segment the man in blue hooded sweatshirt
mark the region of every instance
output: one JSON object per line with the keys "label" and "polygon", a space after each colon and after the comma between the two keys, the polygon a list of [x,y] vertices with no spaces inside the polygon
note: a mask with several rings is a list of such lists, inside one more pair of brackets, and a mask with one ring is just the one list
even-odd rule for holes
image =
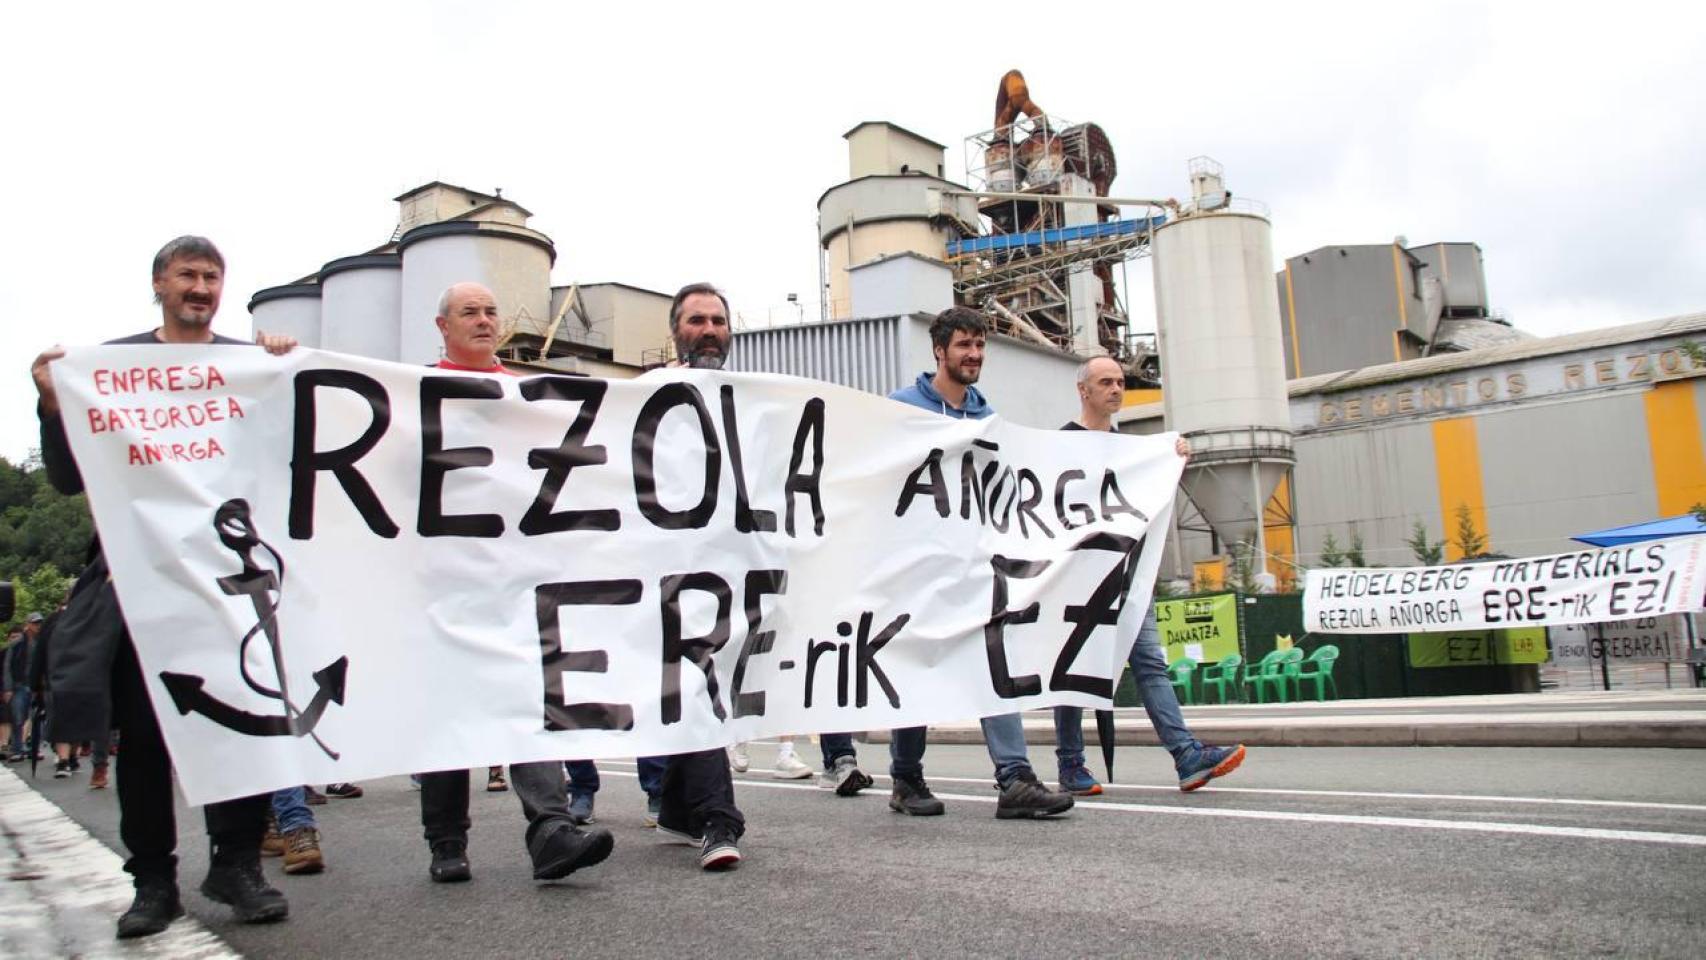
{"label": "man in blue hooded sweatshirt", "polygon": [[[968,308],[952,307],[937,315],[929,329],[937,370],[920,373],[915,383],[891,393],[889,398],[956,419],[984,419],[994,413],[975,385],[981,373],[988,325],[982,314]],[[1038,780],[1029,762],[1020,715],[1014,713],[982,719],[981,723],[1000,792],[995,815],[1001,819],[1041,818],[1064,813],[1074,805],[1071,794],[1051,791]],[[926,743],[925,726],[892,730],[890,747],[893,790],[889,804],[893,810],[915,816],[939,815],[945,811],[942,802],[932,794],[923,776],[922,760]],[[826,734],[821,738],[826,772],[825,783],[842,796],[851,796],[874,782],[859,769],[850,734]]]}

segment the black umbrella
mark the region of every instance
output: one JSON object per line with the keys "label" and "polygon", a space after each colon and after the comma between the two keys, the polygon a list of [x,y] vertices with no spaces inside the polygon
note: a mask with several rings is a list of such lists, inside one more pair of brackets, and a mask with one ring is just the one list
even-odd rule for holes
{"label": "black umbrella", "polygon": [[47,710],[44,696],[38,691],[34,696],[31,714],[31,728],[27,747],[29,754],[32,779],[36,778],[36,773],[39,762],[42,730],[45,723]]}
{"label": "black umbrella", "polygon": [[1112,710],[1103,710],[1097,709],[1095,713],[1096,724],[1099,742],[1107,773],[1107,779],[1111,782],[1113,778],[1113,764],[1115,745],[1115,718]]}

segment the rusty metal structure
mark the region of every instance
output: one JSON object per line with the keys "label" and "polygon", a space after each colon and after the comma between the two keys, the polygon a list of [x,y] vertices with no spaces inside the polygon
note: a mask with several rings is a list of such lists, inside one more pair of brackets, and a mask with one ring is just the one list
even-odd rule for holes
{"label": "rusty metal structure", "polygon": [[998,88],[994,127],[965,139],[967,192],[977,198],[978,224],[961,224],[967,236],[948,245],[948,262],[953,271],[956,301],[990,314],[1001,332],[1082,356],[1106,352],[1123,362],[1132,381],[1153,385],[1159,381],[1159,367],[1152,335],[1132,335],[1113,275],[1128,262],[1148,254],[1155,229],[1165,222],[1173,201],[1113,198],[1108,194],[1118,170],[1114,150],[1105,132],[1095,123],[1075,123],[1045,112],[1032,98],[1022,75],[1016,69],[1005,74]]}

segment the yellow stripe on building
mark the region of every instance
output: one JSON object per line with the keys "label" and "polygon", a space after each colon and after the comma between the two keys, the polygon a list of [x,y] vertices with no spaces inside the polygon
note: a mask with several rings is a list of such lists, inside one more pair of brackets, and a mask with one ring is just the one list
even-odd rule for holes
{"label": "yellow stripe on building", "polygon": [[1694,381],[1675,381],[1656,384],[1644,396],[1647,429],[1651,454],[1655,490],[1660,516],[1669,517],[1687,513],[1695,504],[1706,503],[1706,454],[1702,448],[1700,419],[1695,399]]}
{"label": "yellow stripe on building", "polygon": [[1291,477],[1289,472],[1282,476],[1264,510],[1263,520],[1266,549],[1272,559],[1267,565],[1269,572],[1274,574],[1281,592],[1287,592],[1296,589],[1296,553],[1291,499],[1289,488]]}
{"label": "yellow stripe on building", "polygon": [[1301,368],[1301,361],[1293,287],[1292,274],[1288,261],[1285,266],[1285,281],[1287,305],[1287,313],[1289,318],[1293,365],[1290,374],[1290,378],[1294,379],[1302,377]]}
{"label": "yellow stripe on building", "polygon": [[1458,418],[1435,421],[1432,425],[1433,440],[1438,482],[1442,528],[1446,535],[1445,558],[1449,562],[1463,558],[1463,552],[1457,542],[1460,508],[1467,507],[1476,529],[1487,541],[1487,551],[1495,550],[1488,531],[1476,426],[1474,418]]}
{"label": "yellow stripe on building", "polygon": [[[1407,329],[1407,312],[1400,260],[1400,248],[1395,242],[1392,246],[1392,252],[1394,272],[1395,296],[1398,308],[1399,324],[1399,330]],[[1394,361],[1403,361],[1400,339],[1396,330],[1394,336]]]}

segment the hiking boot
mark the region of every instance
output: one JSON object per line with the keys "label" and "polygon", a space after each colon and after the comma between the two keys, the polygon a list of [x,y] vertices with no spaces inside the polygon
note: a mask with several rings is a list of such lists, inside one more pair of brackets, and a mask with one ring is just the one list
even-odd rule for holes
{"label": "hiking boot", "polygon": [[322,872],[325,867],[323,855],[320,848],[318,830],[313,827],[301,827],[284,835],[283,839],[285,844],[283,869],[286,874],[312,874]]}
{"label": "hiking boot", "polygon": [[779,756],[773,769],[773,776],[777,779],[791,780],[806,779],[813,776],[812,768],[800,760],[792,751]]}
{"label": "hiking boot", "polygon": [[288,904],[284,895],[265,882],[258,856],[252,860],[244,860],[233,863],[219,864],[217,858],[200,887],[200,892],[210,900],[231,906],[238,920],[243,923],[254,924],[284,920],[288,915]]}
{"label": "hiking boot", "polygon": [[585,825],[595,821],[594,813],[595,803],[593,794],[589,793],[572,795],[568,808],[571,819],[578,825]]}
{"label": "hiking boot", "polygon": [[700,864],[703,870],[718,871],[734,869],[742,860],[733,831],[724,824],[708,825],[701,845]]}
{"label": "hiking boot", "polygon": [[56,761],[53,776],[54,779],[64,779],[71,776],[71,762],[67,759],[61,759]]}
{"label": "hiking boot", "polygon": [[1033,819],[1054,816],[1070,810],[1074,804],[1072,795],[1049,790],[1040,783],[1033,771],[1027,768],[1020,772],[1001,790],[996,809],[996,818],[1001,819]]}
{"label": "hiking boot", "polygon": [[267,828],[261,842],[260,852],[262,856],[268,857],[283,856],[286,848],[285,840],[279,830],[276,818],[269,813],[267,820]]}
{"label": "hiking boot", "polygon": [[837,796],[850,797],[873,785],[873,779],[858,768],[856,758],[851,755],[844,755],[836,758],[833,768],[822,777],[821,785],[834,790]]}
{"label": "hiking boot", "polygon": [[117,921],[117,939],[127,939],[152,935],[164,931],[173,920],[184,915],[179,892],[175,882],[168,880],[139,881],[132,904]]}
{"label": "hiking boot", "polygon": [[326,795],[333,798],[350,799],[361,798],[364,794],[363,788],[352,783],[334,783],[327,785],[325,791]]}
{"label": "hiking boot", "polygon": [[1246,749],[1241,743],[1229,748],[1201,745],[1181,756],[1176,764],[1181,792],[1190,792],[1202,787],[1212,779],[1229,774],[1241,764],[1246,754]]}
{"label": "hiking boot", "polygon": [[109,783],[109,774],[107,765],[93,766],[90,780],[88,785],[88,789],[93,790],[105,789]]}
{"label": "hiking boot", "polygon": [[429,868],[429,874],[433,882],[442,883],[464,882],[471,879],[471,869],[466,855],[467,837],[454,837],[434,841],[429,845],[432,859]]}
{"label": "hiking boot", "polygon": [[658,817],[661,810],[661,796],[648,796],[646,804],[646,811],[642,818],[642,826],[649,828],[654,828],[658,826]]}
{"label": "hiking boot", "polygon": [[501,766],[489,767],[488,776],[488,782],[486,788],[487,792],[506,792],[509,788]]}
{"label": "hiking boot", "polygon": [[607,858],[613,849],[614,841],[610,831],[595,827],[587,831],[571,824],[566,824],[542,837],[535,843],[529,845],[533,864],[533,879],[538,880],[554,880],[564,877],[576,870],[598,864]]}
{"label": "hiking boot", "polygon": [[304,796],[304,802],[309,805],[323,805],[327,803],[327,797],[310,786],[303,786]]}
{"label": "hiking boot", "polygon": [[731,769],[737,773],[747,772],[750,766],[750,761],[744,742],[727,748]]}
{"label": "hiking boot", "polygon": [[1081,762],[1068,766],[1060,767],[1059,786],[1060,791],[1079,796],[1089,796],[1100,795],[1104,788]]}
{"label": "hiking boot", "polygon": [[944,803],[933,795],[924,779],[920,777],[894,775],[893,779],[893,791],[888,804],[892,810],[914,816],[934,816],[943,814],[945,810]]}

